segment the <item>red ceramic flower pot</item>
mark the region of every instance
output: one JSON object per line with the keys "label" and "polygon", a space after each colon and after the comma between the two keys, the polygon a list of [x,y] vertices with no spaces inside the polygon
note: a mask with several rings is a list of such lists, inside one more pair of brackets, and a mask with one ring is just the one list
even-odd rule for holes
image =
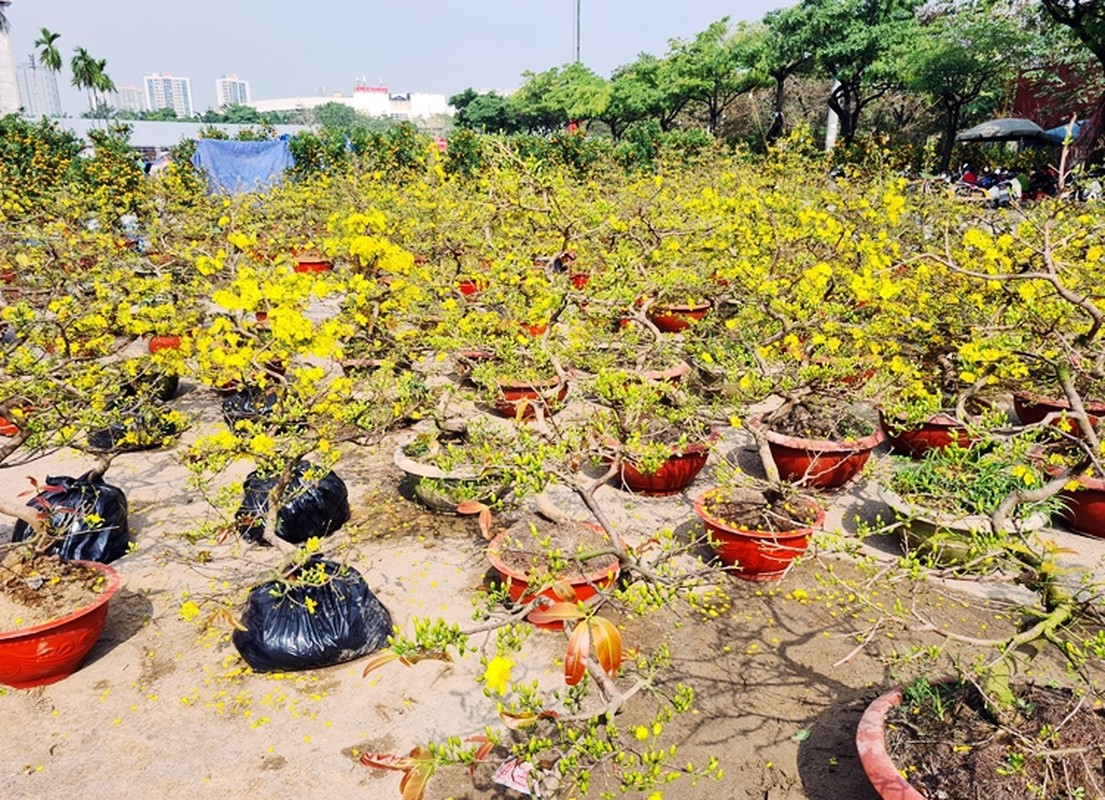
{"label": "red ceramic flower pot", "polygon": [[[508,593],[512,601],[521,605],[526,605],[538,597],[546,597],[551,603],[564,600],[551,586],[532,590],[529,584],[530,576],[507,565],[501,557],[503,540],[506,533],[497,535],[488,545],[487,556],[492,565],[507,583]],[[612,565],[565,577],[575,593],[575,601],[586,601],[595,596],[599,590],[604,590],[612,585],[620,573],[620,564],[616,561]],[[541,624],[540,627],[559,629],[563,627],[563,622]],[[589,528],[598,532],[603,532],[602,528],[596,525],[584,523]]]}
{"label": "red ceramic flower pot", "polygon": [[570,282],[575,289],[580,290],[584,289],[589,284],[590,275],[587,273],[572,273],[569,277]]}
{"label": "red ceramic flower pot", "polygon": [[1063,490],[1060,494],[1064,502],[1064,507],[1060,513],[1070,527],[1077,532],[1100,538],[1105,538],[1105,480],[1087,475],[1081,475],[1076,479],[1080,488],[1073,491]]}
{"label": "red ceramic flower pot", "polygon": [[179,335],[153,335],[148,342],[148,352],[152,354],[165,350],[179,350],[182,344],[182,337]]}
{"label": "red ceramic flower pot", "polygon": [[521,381],[517,382],[501,381],[498,386],[498,396],[494,404],[497,411],[505,417],[529,419],[536,417],[536,407],[542,407],[546,414],[556,410],[567,396],[568,385],[557,377],[542,381]]}
{"label": "red ceramic flower pot", "polygon": [[297,256],[295,262],[294,271],[298,273],[319,273],[329,271],[333,268],[333,262],[320,257],[310,256]]}
{"label": "red ceramic flower pot", "polygon": [[478,294],[482,289],[481,285],[474,279],[462,279],[457,282],[456,286],[459,292],[466,296],[472,296]]}
{"label": "red ceramic flower pot", "polygon": [[711,447],[719,435],[714,431],[706,440],[688,445],[682,452],[671,455],[655,472],[649,473],[641,472],[630,460],[622,461],[620,478],[624,488],[634,493],[652,496],[665,496],[679,493],[691,484],[704,467],[708,459]]}
{"label": "red ceramic flower pot", "polygon": [[119,576],[112,567],[95,562],[78,561],[74,562],[103,573],[108,585],[97,598],[87,606],[60,619],[33,627],[0,634],[0,683],[15,688],[28,688],[54,683],[74,673],[100,636],[105,624],[109,601],[119,588]]}
{"label": "red ceramic flower pot", "polygon": [[742,530],[712,515],[706,508],[714,489],[694,500],[694,511],[702,520],[710,542],[721,562],[727,566],[736,568],[735,575],[743,580],[760,582],[779,580],[790,567],[796,557],[806,551],[812,531],[824,522],[825,510],[816,506],[817,520],[809,526],[783,532],[770,532]]}
{"label": "red ceramic flower pot", "polygon": [[883,695],[870,704],[861,718],[856,735],[856,745],[861,763],[874,789],[883,800],[926,800],[923,796],[905,780],[887,753],[885,741],[885,727],[887,714],[902,701],[901,689],[895,689]]}
{"label": "red ceramic flower pot", "polygon": [[883,440],[883,432],[878,430],[868,436],[850,442],[836,442],[824,440],[814,440],[784,435],[763,427],[761,415],[749,421],[749,425],[762,427],[767,438],[771,454],[782,479],[820,490],[829,490],[843,487],[856,476],[866,463],[872,450]]}
{"label": "red ceramic flower pot", "polygon": [[[1014,411],[1022,423],[1028,425],[1041,422],[1050,414],[1070,413],[1071,408],[1069,402],[1064,398],[1048,398],[1026,392],[1013,392]],[[1085,410],[1093,427],[1097,428],[1099,419],[1105,415],[1105,402],[1091,400],[1084,403]],[[1057,418],[1051,422],[1068,433],[1076,433],[1078,429],[1077,423],[1070,419],[1061,420]]]}
{"label": "red ceramic flower pot", "polygon": [[922,458],[929,449],[940,449],[950,446],[953,442],[962,447],[968,447],[973,441],[965,426],[949,415],[942,413],[935,415],[925,422],[913,428],[903,429],[888,423],[880,411],[880,423],[888,443],[894,452],[916,458]]}
{"label": "red ceramic flower pot", "polygon": [[652,306],[647,313],[648,318],[661,332],[670,333],[676,333],[685,330],[703,319],[712,307],[708,301],[699,304],[691,305],[657,304]]}
{"label": "red ceramic flower pot", "polygon": [[0,416],[0,437],[17,437],[21,429],[12,421]]}

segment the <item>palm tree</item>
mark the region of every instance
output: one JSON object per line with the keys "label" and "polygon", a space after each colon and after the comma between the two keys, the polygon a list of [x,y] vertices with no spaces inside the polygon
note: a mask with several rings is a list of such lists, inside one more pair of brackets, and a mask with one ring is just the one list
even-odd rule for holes
{"label": "palm tree", "polygon": [[39,38],[35,40],[34,45],[39,48],[39,59],[42,66],[51,71],[57,73],[62,69],[63,60],[60,52],[54,43],[61,35],[53,32],[43,26]]}
{"label": "palm tree", "polygon": [[106,59],[95,60],[95,68],[91,86],[97,95],[97,105],[104,107],[104,114],[105,120],[108,115],[107,111],[108,95],[116,91],[116,86],[106,71],[107,63]]}
{"label": "palm tree", "polygon": [[87,90],[91,111],[95,113],[95,105],[93,93],[98,64],[83,47],[76,47],[70,62],[70,67],[72,75],[71,85],[79,89]]}
{"label": "palm tree", "polygon": [[9,23],[5,12],[11,0],[0,0],[0,114],[17,112],[21,107],[15,61],[11,49],[9,35]]}

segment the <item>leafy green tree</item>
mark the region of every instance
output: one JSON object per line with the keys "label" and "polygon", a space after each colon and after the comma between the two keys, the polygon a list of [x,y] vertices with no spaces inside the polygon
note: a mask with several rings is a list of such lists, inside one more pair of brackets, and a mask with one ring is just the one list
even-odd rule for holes
{"label": "leafy green tree", "polygon": [[343,103],[333,102],[328,102],[313,108],[313,118],[315,123],[324,128],[343,129],[347,130],[356,127],[364,122],[364,116],[351,107]]}
{"label": "leafy green tree", "polygon": [[845,144],[851,144],[856,136],[862,111],[899,82],[890,54],[898,51],[907,36],[916,30],[912,22],[919,0],[804,0],[802,7],[807,21],[801,28],[805,47],[813,53],[817,67],[836,82],[828,100],[828,106],[839,117],[841,138]]}
{"label": "leafy green tree", "polygon": [[494,92],[479,94],[471,87],[462,92],[449,98],[448,102],[455,109],[454,124],[459,128],[483,132],[496,132],[508,134],[518,132],[519,126],[513,107],[508,99]]}
{"label": "leafy green tree", "polygon": [[165,107],[156,110],[144,112],[141,118],[148,121],[174,121],[178,119],[177,115],[174,109],[170,107]]}
{"label": "leafy green tree", "polygon": [[988,89],[1000,89],[1002,83],[1015,76],[1018,67],[1025,62],[1028,34],[1014,15],[997,13],[977,3],[936,17],[918,28],[918,34],[902,52],[901,63],[906,88],[926,95],[943,114],[943,141],[937,169],[945,172],[950,164],[953,147],[964,109]]}
{"label": "leafy green tree", "polygon": [[759,69],[774,81],[773,106],[774,118],[767,137],[770,141],[782,134],[785,128],[784,107],[786,81],[811,65],[813,58],[810,39],[805,33],[808,18],[805,6],[797,5],[769,12],[763,19],[764,34],[759,43]]}
{"label": "leafy green tree", "polygon": [[[1105,71],[1105,0],[1041,0],[1042,7],[1051,20],[1068,29],[1096,58],[1102,70]],[[1079,135],[1078,148],[1084,152],[1099,151],[1105,143],[1105,93],[1101,93]]]}
{"label": "leafy green tree", "polygon": [[615,139],[620,138],[628,126],[642,120],[655,120],[663,131],[670,130],[676,118],[690,100],[690,94],[679,82],[671,60],[658,58],[643,52],[634,62],[616,69],[611,77],[609,100],[603,113],[599,118],[609,126]]}
{"label": "leafy green tree", "polygon": [[524,72],[525,83],[509,100],[521,125],[531,132],[549,132],[565,126],[570,122],[585,122],[602,117],[610,96],[610,87],[607,81],[580,63],[572,63],[559,68],[554,68],[540,73]]}
{"label": "leafy green tree", "polygon": [[691,102],[700,104],[705,108],[708,128],[712,132],[716,132],[725,109],[736,96],[762,84],[762,78],[755,68],[758,55],[758,35],[755,30],[743,24],[734,31],[730,29],[729,18],[725,17],[711,25],[689,42],[673,41],[668,55],[679,84]]}

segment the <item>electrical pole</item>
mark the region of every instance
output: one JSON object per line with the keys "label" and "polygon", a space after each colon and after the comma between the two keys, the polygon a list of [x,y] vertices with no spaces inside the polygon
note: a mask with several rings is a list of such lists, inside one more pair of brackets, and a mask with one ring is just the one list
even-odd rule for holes
{"label": "electrical pole", "polygon": [[580,63],[580,34],[581,0],[574,0],[573,15],[573,42],[574,62]]}

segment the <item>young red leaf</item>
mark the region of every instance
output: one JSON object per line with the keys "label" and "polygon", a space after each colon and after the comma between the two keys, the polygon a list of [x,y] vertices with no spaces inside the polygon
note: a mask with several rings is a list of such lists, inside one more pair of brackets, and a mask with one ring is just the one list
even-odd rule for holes
{"label": "young red leaf", "polygon": [[473,754],[474,762],[470,767],[470,775],[474,776],[476,763],[484,761],[493,748],[493,743],[486,735],[481,734],[468,737],[465,741],[481,743]]}
{"label": "young red leaf", "polygon": [[416,766],[416,762],[411,758],[407,756],[398,756],[393,754],[383,753],[365,753],[360,756],[360,763],[364,765],[380,769],[385,769],[401,771],[407,771],[412,769]]}
{"label": "young red leaf", "polygon": [[565,683],[569,686],[574,686],[580,683],[586,671],[586,661],[590,645],[589,624],[585,621],[581,621],[576,626],[569,639],[565,655],[564,664]]}
{"label": "young red leaf", "polygon": [[622,645],[620,633],[611,621],[602,617],[593,617],[590,622],[596,660],[607,675],[614,677],[619,669],[622,662]]}
{"label": "young red leaf", "polygon": [[492,533],[492,522],[491,509],[485,506],[479,513],[478,521],[479,527],[485,539],[489,541],[493,538]]}
{"label": "young red leaf", "polygon": [[547,625],[552,623],[583,619],[585,614],[575,603],[563,602],[555,602],[547,606],[531,611],[527,617],[530,622],[539,625]]}

